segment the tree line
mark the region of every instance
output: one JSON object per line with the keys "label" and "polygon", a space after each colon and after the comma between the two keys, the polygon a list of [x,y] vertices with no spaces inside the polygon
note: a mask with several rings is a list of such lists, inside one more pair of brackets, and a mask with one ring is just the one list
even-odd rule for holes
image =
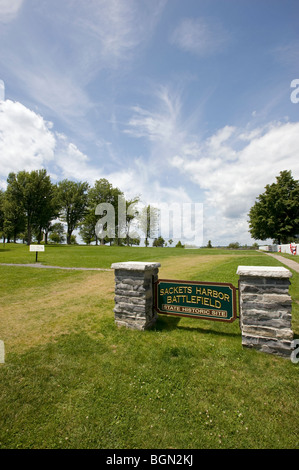
{"label": "tree line", "polygon": [[[48,237],[52,242],[72,244],[75,240],[73,231],[79,228],[79,233],[86,245],[93,242],[103,244],[107,243],[121,245],[139,245],[140,240],[139,236],[132,237],[130,229],[133,222],[138,216],[144,234],[145,246],[149,246],[149,237],[158,226],[159,216],[159,211],[150,205],[143,207],[140,214],[136,207],[139,201],[139,196],[127,201],[122,191],[104,178],[97,180],[92,187],[86,182],[76,182],[66,179],[53,184],[45,169],[12,173],[8,174],[6,191],[0,190],[0,234],[5,242],[16,241],[21,238],[24,243],[30,244],[34,238],[39,244],[43,239],[48,244]],[[265,192],[257,197],[255,203],[249,211],[249,231],[254,239],[264,240],[272,237],[275,244],[288,243],[299,238],[299,180],[294,179],[290,171],[284,170],[276,179],[276,183],[265,186]],[[101,203],[108,203],[114,208],[115,226],[115,232],[112,236],[106,235],[102,237],[96,228],[100,218],[94,209]],[[120,227],[118,214],[119,210],[118,203],[120,196],[126,209],[124,218]],[[153,242],[153,246],[166,246],[167,242],[159,235]],[[66,241],[64,237],[64,226],[62,222],[66,225]],[[183,247],[180,241],[175,247]],[[173,241],[169,240],[167,244],[171,245]]]}
{"label": "tree line", "polygon": [[[34,238],[39,244],[43,239],[47,245],[49,237],[52,242],[61,243],[65,241],[64,234],[64,226],[62,222],[66,225],[66,243],[71,244],[75,242],[74,230],[79,228],[79,233],[86,245],[92,242],[103,244],[110,243],[131,245],[140,243],[140,238],[131,239],[129,229],[133,219],[137,216],[137,210],[128,212],[124,221],[125,227],[118,227],[118,198],[122,196],[127,208],[134,206],[139,200],[138,196],[131,200],[126,200],[122,191],[103,178],[96,181],[92,187],[86,182],[76,182],[65,179],[56,184],[52,183],[50,177],[45,169],[30,171],[21,171],[17,173],[10,173],[7,179],[7,187],[6,191],[0,190],[0,234],[5,242],[15,242],[20,238],[25,243],[30,244]],[[114,239],[107,237],[100,239],[95,228],[99,218],[95,212],[95,208],[102,203],[109,203],[114,207],[115,215],[115,235]],[[145,244],[148,245],[148,230],[145,230]],[[142,209],[149,213],[154,211],[149,206]],[[117,235],[122,232],[122,239]]]}

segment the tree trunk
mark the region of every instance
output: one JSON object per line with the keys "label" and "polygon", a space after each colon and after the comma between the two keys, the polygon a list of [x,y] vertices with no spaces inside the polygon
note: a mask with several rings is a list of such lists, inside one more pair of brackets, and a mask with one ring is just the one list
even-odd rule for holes
{"label": "tree trunk", "polygon": [[31,243],[31,225],[29,221],[29,219],[27,225],[27,230],[28,236],[27,245],[30,245]]}
{"label": "tree trunk", "polygon": [[39,245],[40,244],[42,239],[42,230],[40,227],[39,232],[37,237],[37,241]]}

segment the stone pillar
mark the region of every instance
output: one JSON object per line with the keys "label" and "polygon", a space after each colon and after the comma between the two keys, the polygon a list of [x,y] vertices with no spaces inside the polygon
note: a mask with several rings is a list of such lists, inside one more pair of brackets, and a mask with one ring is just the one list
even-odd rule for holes
{"label": "stone pillar", "polygon": [[125,326],[132,329],[144,330],[149,328],[156,322],[157,314],[154,310],[153,285],[158,279],[158,268],[161,266],[160,263],[145,262],[124,262],[112,264],[111,268],[115,270],[115,306],[114,311],[116,324],[120,326]]}
{"label": "stone pillar", "polygon": [[240,301],[240,324],[242,335],[242,345],[280,356],[290,358],[292,350],[291,345],[293,334],[291,323],[292,318],[291,314],[292,302],[289,292],[290,278],[293,274],[284,267],[244,266],[239,266],[237,272],[240,277],[239,287]]}

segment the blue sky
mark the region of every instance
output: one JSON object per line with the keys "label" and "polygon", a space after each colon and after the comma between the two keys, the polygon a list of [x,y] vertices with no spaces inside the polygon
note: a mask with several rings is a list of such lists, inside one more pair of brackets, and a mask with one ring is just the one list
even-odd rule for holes
{"label": "blue sky", "polygon": [[291,101],[292,81],[299,78],[299,0],[63,0],[0,0],[0,185],[4,189],[8,172],[46,168],[54,182],[65,178],[90,182],[103,177],[124,191],[127,197],[139,195],[145,203],[203,203],[203,244],[210,240],[214,246],[237,241],[243,244],[253,243],[248,232],[247,214],[255,199],[282,170],[291,170],[294,177],[299,179],[299,103]]}

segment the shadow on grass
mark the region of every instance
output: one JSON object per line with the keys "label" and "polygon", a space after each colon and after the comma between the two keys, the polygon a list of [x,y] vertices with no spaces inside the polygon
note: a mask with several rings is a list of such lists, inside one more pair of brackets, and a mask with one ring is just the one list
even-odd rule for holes
{"label": "shadow on grass", "polygon": [[208,328],[202,328],[198,323],[194,326],[187,326],[179,325],[181,318],[179,317],[163,316],[159,316],[155,326],[153,330],[160,331],[171,331],[175,329],[203,334],[211,334],[220,336],[231,337],[240,337],[242,332],[235,332],[227,331],[229,332],[221,331],[216,330],[218,329]]}
{"label": "shadow on grass", "polygon": [[159,316],[155,325],[153,329],[157,331],[170,331],[176,329],[179,322],[180,322],[181,318],[175,317]]}
{"label": "shadow on grass", "polygon": [[210,328],[206,329],[207,328],[196,327],[178,326],[178,329],[181,330],[203,334],[210,334],[218,336],[229,337],[241,337],[241,332],[238,333],[232,332],[218,331],[214,329]]}

